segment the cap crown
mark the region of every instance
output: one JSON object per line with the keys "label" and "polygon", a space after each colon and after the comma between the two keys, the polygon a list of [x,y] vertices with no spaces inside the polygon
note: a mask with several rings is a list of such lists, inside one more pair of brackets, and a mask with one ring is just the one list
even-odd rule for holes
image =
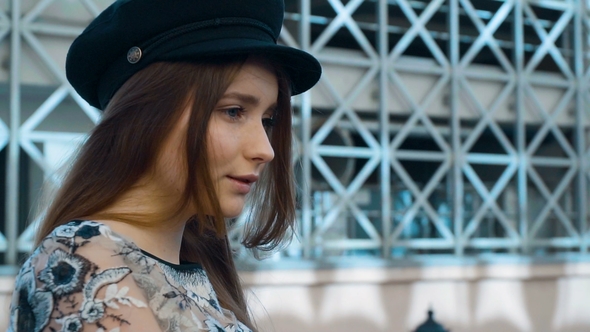
{"label": "cap crown", "polygon": [[[92,105],[102,109],[122,84],[136,72],[156,61],[197,61],[200,57],[225,54],[236,54],[252,52],[275,55],[293,68],[288,69],[292,82],[305,81],[305,91],[318,80],[322,69],[313,57],[298,50],[276,45],[282,25],[284,14],[284,0],[118,0],[101,13],[72,44],[66,60],[66,74],[70,82],[81,96]],[[133,61],[126,56],[133,51]]]}

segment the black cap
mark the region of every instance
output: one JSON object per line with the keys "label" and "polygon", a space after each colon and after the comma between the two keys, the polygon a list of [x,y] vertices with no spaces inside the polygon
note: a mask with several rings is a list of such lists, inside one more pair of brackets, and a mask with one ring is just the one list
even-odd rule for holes
{"label": "black cap", "polygon": [[316,84],[321,75],[321,65],[312,55],[297,49],[277,44],[284,16],[284,4],[282,0],[118,0],[102,12],[71,45],[66,60],[66,74],[69,81],[83,99],[96,108],[104,109],[114,94],[133,74],[157,61],[174,61],[197,62],[222,56],[260,54],[278,60],[291,81],[293,95],[304,92]]}

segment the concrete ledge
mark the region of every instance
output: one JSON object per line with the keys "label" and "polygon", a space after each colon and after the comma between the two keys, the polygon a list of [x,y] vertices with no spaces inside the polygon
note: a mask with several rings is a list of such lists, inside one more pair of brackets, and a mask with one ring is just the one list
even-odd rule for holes
{"label": "concrete ledge", "polygon": [[14,289],[14,283],[15,281],[14,276],[0,276],[0,294],[4,295],[7,294],[11,295]]}
{"label": "concrete ledge", "polygon": [[[255,286],[266,285],[287,286],[291,285],[308,286],[331,284],[377,284],[406,283],[420,281],[475,281],[487,279],[528,280],[558,279],[568,277],[590,277],[590,262],[570,262],[558,264],[503,264],[452,266],[390,267],[349,268],[333,269],[318,269],[314,270],[304,269],[290,270],[286,269],[276,270],[240,271],[240,275],[244,286]],[[0,294],[11,294],[14,288],[14,276],[0,276]]]}
{"label": "concrete ledge", "polygon": [[556,279],[566,277],[590,277],[590,261],[581,263],[545,264],[504,264],[461,266],[437,266],[415,267],[385,268],[358,268],[311,270],[271,270],[240,272],[243,284],[247,286],[268,285],[303,285],[307,286],[344,283],[348,284],[353,283],[385,284],[392,283],[403,283],[419,281],[442,281],[446,280],[467,281],[476,281],[486,279],[529,280]]}

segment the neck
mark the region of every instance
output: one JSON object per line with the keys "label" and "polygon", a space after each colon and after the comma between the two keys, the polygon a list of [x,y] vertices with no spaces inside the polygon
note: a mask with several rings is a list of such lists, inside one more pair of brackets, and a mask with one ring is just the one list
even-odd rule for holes
{"label": "neck", "polygon": [[163,260],[175,264],[180,264],[180,250],[184,228],[184,224],[180,227],[154,227],[150,226],[142,227],[138,227],[137,225],[110,219],[96,220],[110,227],[113,231],[133,241],[138,247]]}
{"label": "neck", "polygon": [[[179,264],[181,243],[186,223],[192,214],[186,210],[181,213],[174,214],[178,198],[163,197],[146,192],[144,188],[132,188],[112,205],[93,216],[83,218],[97,221],[106,224],[115,232],[131,240],[140,248],[161,259],[174,264]],[[137,222],[131,223],[123,220],[127,216],[138,218]],[[123,216],[120,220],[116,216]]]}

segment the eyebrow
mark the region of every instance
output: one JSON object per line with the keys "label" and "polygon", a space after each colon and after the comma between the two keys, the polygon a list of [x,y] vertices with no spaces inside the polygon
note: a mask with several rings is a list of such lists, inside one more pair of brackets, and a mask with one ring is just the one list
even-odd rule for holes
{"label": "eyebrow", "polygon": [[258,97],[252,95],[239,93],[240,92],[234,92],[223,95],[222,99],[229,98],[237,99],[238,100],[245,103],[256,105],[258,105],[260,101]]}
{"label": "eyebrow", "polygon": [[[253,95],[240,93],[238,92],[233,92],[223,95],[221,99],[236,99],[240,101],[241,102],[255,106],[258,106],[260,103],[260,99],[257,97]],[[277,103],[276,102],[272,104],[271,104],[268,109],[271,110],[276,111],[277,107]]]}

